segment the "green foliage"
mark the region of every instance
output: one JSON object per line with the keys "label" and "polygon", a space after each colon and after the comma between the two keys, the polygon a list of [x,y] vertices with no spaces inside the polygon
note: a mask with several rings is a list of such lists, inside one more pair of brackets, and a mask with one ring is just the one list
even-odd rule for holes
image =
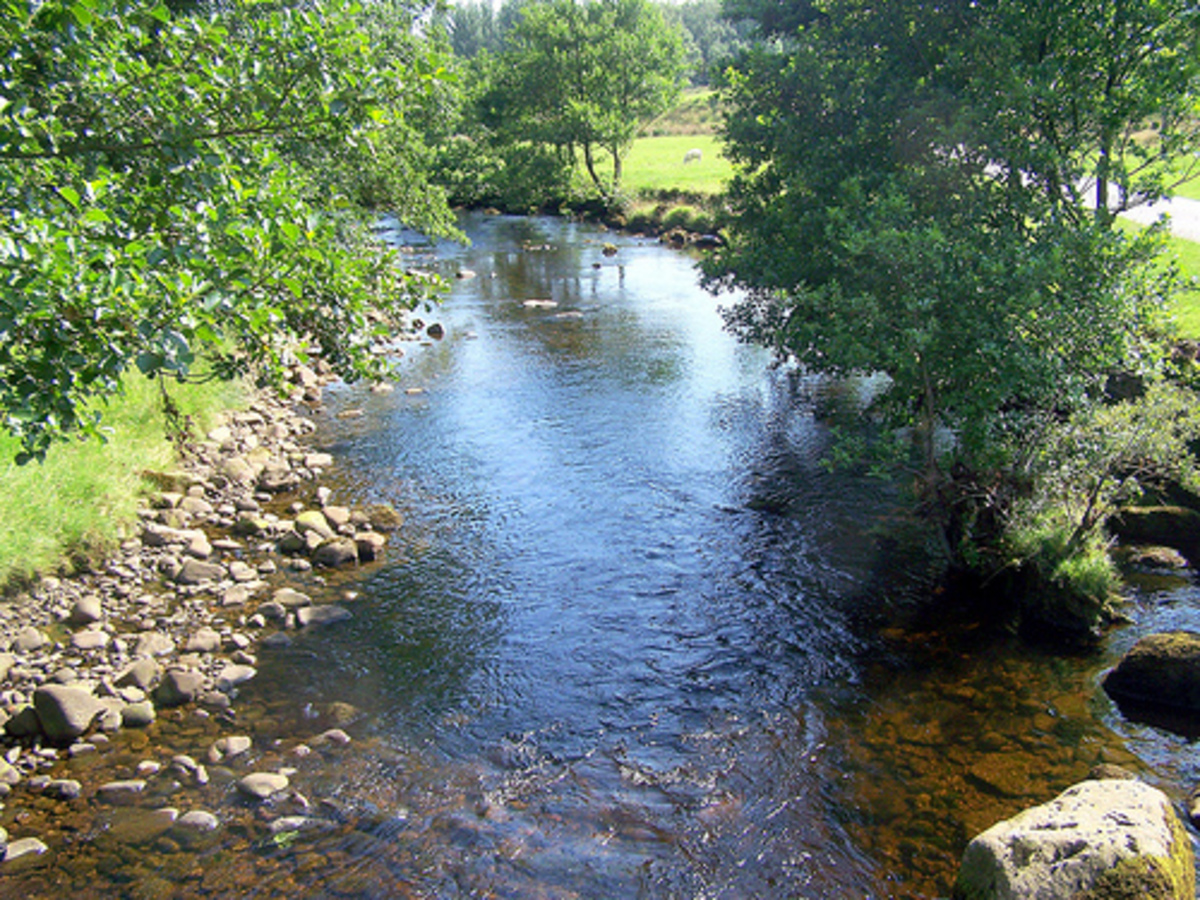
{"label": "green foliage", "polygon": [[708,85],[722,62],[745,46],[751,29],[749,23],[732,21],[723,15],[720,0],[687,0],[687,2],[664,5],[664,16],[668,22],[679,25],[684,33],[685,49],[690,81],[695,85]]}
{"label": "green foliage", "polygon": [[373,48],[356,9],[317,3],[294,9],[256,0],[239,0],[191,15],[173,14],[166,6],[101,0],[58,0],[38,4],[0,0],[0,205],[0,404],[7,428],[22,439],[22,458],[43,457],[52,440],[77,432],[100,437],[99,401],[118,392],[126,372],[196,378],[198,358],[210,360],[209,374],[228,376],[253,368],[277,378],[290,343],[317,350],[350,377],[380,368],[367,349],[388,316],[426,300],[430,285],[403,273],[352,215],[365,183],[345,184],[338,176],[350,172],[374,179],[378,196],[411,198],[400,211],[418,224],[443,227],[449,218],[436,194],[425,191],[419,137],[410,126],[436,105],[446,72],[420,41],[405,39],[380,52]]}
{"label": "green foliage", "polygon": [[[157,382],[134,374],[123,381],[119,393],[102,401],[104,442],[78,439],[64,442],[39,465],[18,466],[11,461],[21,448],[18,437],[0,433],[0,586],[21,581],[40,573],[53,572],[72,560],[85,565],[113,549],[123,533],[131,534],[139,496],[145,487],[140,473],[147,469],[170,470],[175,462],[174,447],[164,439],[162,397]],[[240,382],[214,382],[171,386],[171,398],[196,432],[202,434],[211,427],[218,412],[240,403],[244,388]]]}
{"label": "green foliage", "polygon": [[1073,541],[1071,528],[1051,523],[1041,522],[1011,529],[1006,536],[1005,546],[1012,557],[1007,564],[1023,576],[1018,582],[1020,594],[1018,605],[1021,615],[1036,628],[1050,627],[1056,631],[1082,635],[1095,633],[1109,615],[1111,604],[1120,586],[1119,575],[1099,534],[1093,534],[1082,546]]}
{"label": "green foliage", "polygon": [[1024,517],[1045,521],[1053,517],[1071,527],[1076,544],[1092,533],[1121,505],[1137,499],[1146,487],[1156,487],[1168,480],[1187,483],[1194,478],[1193,443],[1200,438],[1200,399],[1191,390],[1169,383],[1155,383],[1137,398],[1082,409],[1069,419],[1051,427],[1030,462],[1030,470],[1037,475],[1038,492],[1019,512]]}
{"label": "green foliage", "polygon": [[[738,170],[730,189],[733,217],[729,244],[708,263],[709,285],[743,292],[728,314],[729,325],[743,338],[770,347],[811,370],[836,376],[872,372],[886,374],[891,386],[875,409],[894,427],[909,428],[922,445],[923,497],[952,540],[966,521],[1001,518],[1024,489],[1025,474],[1058,422],[1103,403],[1106,377],[1116,370],[1154,376],[1163,360],[1164,316],[1177,280],[1173,269],[1153,265],[1162,237],[1154,231],[1129,236],[1113,228],[1113,215],[1129,202],[1163,193],[1174,160],[1197,149],[1194,80],[1200,72],[1195,4],[1172,0],[1141,4],[1107,0],[1065,6],[1045,0],[954,3],[953,14],[914,0],[882,4],[845,0],[790,5],[744,0],[733,11],[755,17],[766,40],[741,55],[727,72],[726,152]],[[950,476],[956,466],[970,474],[962,485]],[[1004,506],[980,518],[980,503]],[[963,484],[987,488],[963,498]]]}
{"label": "green foliage", "polygon": [[[491,83],[481,102],[480,122],[511,144],[528,142],[552,148],[563,159],[582,157],[584,167],[601,197],[612,198],[619,193],[622,161],[641,123],[663,112],[678,94],[682,72],[682,44],[679,32],[665,24],[660,10],[647,0],[600,0],[584,3],[573,0],[554,0],[525,7],[503,50],[490,69]],[[611,177],[602,179],[596,166],[602,154],[611,164]]]}
{"label": "green foliage", "polygon": [[670,208],[663,217],[662,224],[664,228],[669,229],[679,227],[691,232],[705,234],[715,232],[715,218],[705,210],[690,205],[681,205]]}

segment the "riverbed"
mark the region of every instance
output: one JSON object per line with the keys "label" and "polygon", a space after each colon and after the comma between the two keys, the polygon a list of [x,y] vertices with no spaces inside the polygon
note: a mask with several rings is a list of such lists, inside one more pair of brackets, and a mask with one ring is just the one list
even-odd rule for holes
{"label": "riverbed", "polygon": [[[918,615],[938,604],[930,569],[895,488],[870,477],[831,472],[822,462],[837,427],[878,387],[867,381],[835,385],[788,370],[729,336],[687,253],[564,219],[469,215],[462,224],[472,243],[429,245],[397,229],[385,232],[414,266],[438,271],[453,285],[443,306],[420,315],[444,336],[398,347],[395,392],[344,385],[327,389],[314,444],[338,460],[325,482],[345,506],[383,502],[403,511],[407,521],[381,561],[312,580],[304,589],[354,599],[351,619],[261,656],[258,676],[237,698],[238,725],[266,758],[333,724],[346,729],[353,744],[296,761],[293,781],[323,827],[271,833],[219,774],[203,793],[226,827],[192,845],[134,825],[176,794],[164,788],[117,810],[30,808],[71,823],[55,848],[0,879],[4,896],[50,896],[64,888],[95,895],[441,897],[934,897],[947,895],[968,838],[1024,807],[1050,799],[1102,761],[1126,766],[1179,799],[1200,777],[1189,735],[1125,722],[1096,686],[1100,676],[1143,630],[1200,626],[1189,575],[1140,584],[1129,609],[1136,623],[1114,634],[1100,653],[1062,657],[945,616]],[[76,768],[129,766],[144,754],[202,753],[229,723],[181,715],[115,739],[116,749]]]}

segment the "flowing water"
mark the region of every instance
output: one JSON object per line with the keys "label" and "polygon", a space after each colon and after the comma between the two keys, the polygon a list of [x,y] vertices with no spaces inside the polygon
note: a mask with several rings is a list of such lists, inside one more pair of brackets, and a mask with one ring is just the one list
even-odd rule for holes
{"label": "flowing water", "polygon": [[[355,744],[298,764],[294,781],[336,821],[328,829],[271,836],[261,818],[239,809],[219,772],[205,799],[230,821],[219,835],[193,846],[138,827],[134,810],[77,820],[78,848],[11,876],[7,887],[25,896],[60,888],[135,896],[685,897],[689,898],[946,896],[966,840],[997,820],[1052,797],[1103,761],[1125,764],[1179,797],[1199,774],[1187,736],[1124,722],[1097,687],[1098,676],[1141,631],[1165,624],[1194,627],[1195,594],[1185,579],[1142,590],[1133,609],[1139,624],[1118,634],[1103,653],[1077,658],[1045,655],[976,628],[910,614],[933,603],[919,544],[906,542],[901,498],[879,481],[829,473],[821,464],[833,421],[870,395],[870,381],[834,387],[772,366],[764,353],[731,340],[688,255],[566,220],[471,216],[463,221],[472,245],[414,246],[411,263],[449,275],[473,269],[427,319],[444,325],[444,339],[405,345],[396,393],[377,395],[360,386],[330,389],[318,442],[340,460],[330,484],[345,505],[383,501],[404,510],[407,520],[384,561],[303,589],[357,592],[353,621],[299,638],[289,651],[262,654],[259,676],[239,700],[240,728],[252,730],[262,764],[334,721],[346,723]],[[148,740],[196,753],[221,732],[219,723],[163,717]],[[132,760],[148,738],[120,750]]]}

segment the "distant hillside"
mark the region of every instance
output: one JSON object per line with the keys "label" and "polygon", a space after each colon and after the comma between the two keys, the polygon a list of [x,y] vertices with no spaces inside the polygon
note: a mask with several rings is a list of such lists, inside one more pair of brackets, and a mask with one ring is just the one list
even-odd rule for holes
{"label": "distant hillside", "polygon": [[671,110],[647,124],[642,130],[642,136],[647,137],[682,135],[710,135],[715,133],[721,119],[721,106],[718,95],[715,91],[705,88],[695,88],[684,91],[677,105]]}

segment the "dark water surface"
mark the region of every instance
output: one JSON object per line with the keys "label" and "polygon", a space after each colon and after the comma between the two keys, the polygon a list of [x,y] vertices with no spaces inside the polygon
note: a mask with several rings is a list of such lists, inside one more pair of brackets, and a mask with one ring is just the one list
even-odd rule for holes
{"label": "dark water surface", "polygon": [[[692,258],[656,245],[560,220],[472,216],[464,222],[473,245],[415,249],[414,265],[477,275],[457,282],[437,318],[447,337],[405,349],[397,392],[379,396],[357,386],[330,390],[318,442],[340,459],[330,484],[344,505],[382,501],[404,510],[408,520],[382,563],[329,578],[328,591],[357,590],[354,619],[260,658],[260,674],[237,704],[264,766],[302,736],[329,726],[331,701],[353,704],[351,748],[295,763],[298,789],[338,810],[337,828],[271,837],[259,819],[237,810],[228,779],[215,778],[205,800],[230,820],[220,837],[195,847],[121,833],[122,819],[99,812],[79,826],[79,848],[8,882],[26,895],[53,885],[127,896],[685,897],[690,898],[946,896],[968,837],[1024,806],[1048,800],[1103,760],[1127,765],[1179,797],[1199,774],[1190,739],[1123,722],[1095,686],[1100,673],[1143,631],[1166,624],[1197,628],[1194,591],[1184,579],[1139,594],[1132,626],[1098,656],[1059,659],[946,622],[898,625],[892,613],[930,603],[921,556],[897,541],[900,501],[880,482],[829,474],[820,464],[832,419],[872,389],[866,382],[833,390],[780,369],[723,333],[716,301],[697,287]],[[197,755],[226,728],[165,718],[150,740]]]}

